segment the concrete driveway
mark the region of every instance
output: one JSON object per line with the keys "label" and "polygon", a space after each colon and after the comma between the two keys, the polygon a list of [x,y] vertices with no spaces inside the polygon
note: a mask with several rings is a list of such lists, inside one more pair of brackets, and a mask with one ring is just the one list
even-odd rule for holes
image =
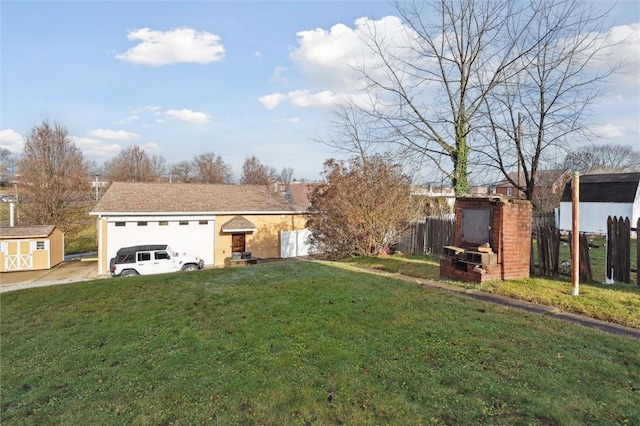
{"label": "concrete driveway", "polygon": [[90,280],[99,278],[97,273],[98,267],[98,263],[96,259],[82,259],[62,263],[49,270],[29,271],[20,271],[0,273],[0,293],[18,289],[25,288]]}

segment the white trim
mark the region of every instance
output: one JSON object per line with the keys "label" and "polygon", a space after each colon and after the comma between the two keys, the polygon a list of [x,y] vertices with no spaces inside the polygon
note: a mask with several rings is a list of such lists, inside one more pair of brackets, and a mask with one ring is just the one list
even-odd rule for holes
{"label": "white trim", "polygon": [[242,233],[255,232],[259,229],[255,228],[238,229],[230,228],[225,228],[221,229],[221,232],[226,233]]}

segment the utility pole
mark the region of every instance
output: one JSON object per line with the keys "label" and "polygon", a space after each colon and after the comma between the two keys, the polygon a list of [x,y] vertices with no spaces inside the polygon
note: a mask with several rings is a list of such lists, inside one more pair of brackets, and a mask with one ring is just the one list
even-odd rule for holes
{"label": "utility pole", "polygon": [[571,260],[572,296],[579,296],[579,172],[574,172],[572,180],[572,225]]}

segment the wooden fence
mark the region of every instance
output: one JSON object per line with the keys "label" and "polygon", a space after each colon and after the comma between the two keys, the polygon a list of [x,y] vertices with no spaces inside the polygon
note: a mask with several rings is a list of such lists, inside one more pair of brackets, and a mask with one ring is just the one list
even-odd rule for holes
{"label": "wooden fence", "polygon": [[406,253],[419,254],[432,254],[439,255],[443,254],[443,247],[446,245],[453,245],[455,237],[455,220],[443,218],[430,217],[425,219],[427,220],[411,223],[406,233],[398,245],[398,250]]}
{"label": "wooden fence", "polygon": [[[560,259],[560,248],[561,244],[569,245],[570,253],[573,248],[571,244],[573,238],[570,231],[567,238],[563,238],[559,230],[553,226],[540,226],[533,228],[531,250],[531,254],[530,271],[532,275],[536,274],[546,277],[555,277],[561,275],[570,275],[571,268],[570,259]],[[593,277],[589,253],[589,243],[586,234],[582,233],[579,236],[579,275],[581,280],[588,281],[592,281]]]}
{"label": "wooden fence", "polygon": [[606,248],[607,252],[606,261],[606,272],[607,282],[620,282],[631,283],[630,275],[631,271],[636,272],[637,280],[637,285],[640,285],[640,274],[637,270],[640,265],[640,238],[636,238],[636,269],[631,269],[631,232],[640,230],[640,218],[638,220],[636,228],[632,228],[629,218],[618,218],[609,216],[607,222],[607,239]]}

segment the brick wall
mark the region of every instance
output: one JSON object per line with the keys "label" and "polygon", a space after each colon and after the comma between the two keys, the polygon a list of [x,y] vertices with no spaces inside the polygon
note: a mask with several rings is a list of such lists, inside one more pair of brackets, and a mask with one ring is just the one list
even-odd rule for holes
{"label": "brick wall", "polygon": [[485,265],[481,267],[471,264],[463,264],[451,258],[442,257],[440,264],[440,274],[446,277],[464,281],[479,282],[496,279],[514,279],[528,277],[529,273],[532,213],[532,206],[530,202],[522,200],[509,200],[496,197],[458,198],[456,202],[456,215],[455,246],[470,250],[477,249],[462,241],[462,213],[464,209],[491,209],[492,215],[490,237],[490,247],[497,255],[498,265]]}

